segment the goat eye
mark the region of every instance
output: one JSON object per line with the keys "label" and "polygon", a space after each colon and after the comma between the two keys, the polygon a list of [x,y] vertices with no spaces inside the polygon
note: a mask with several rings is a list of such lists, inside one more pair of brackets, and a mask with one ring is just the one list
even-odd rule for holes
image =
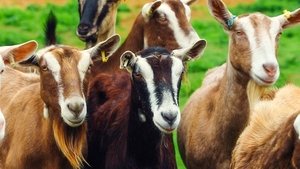
{"label": "goat eye", "polygon": [[48,69],[47,65],[41,65],[41,70],[44,71],[48,71]]}
{"label": "goat eye", "polygon": [[167,18],[165,14],[160,14],[158,18],[158,22],[160,22],[162,24],[166,24],[168,22]]}
{"label": "goat eye", "polygon": [[237,32],[236,30],[236,35],[238,36],[242,36],[246,34],[242,31],[238,30]]}

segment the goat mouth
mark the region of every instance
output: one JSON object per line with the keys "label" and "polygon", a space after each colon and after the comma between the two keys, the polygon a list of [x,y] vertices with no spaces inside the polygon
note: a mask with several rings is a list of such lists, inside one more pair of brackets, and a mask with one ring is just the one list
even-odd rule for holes
{"label": "goat mouth", "polygon": [[64,118],[63,119],[64,121],[68,126],[73,127],[77,127],[81,125],[81,123],[82,125],[85,119],[72,120]]}
{"label": "goat mouth", "polygon": [[258,76],[259,75],[253,75],[264,85],[268,85],[268,86],[273,84],[275,82],[276,78],[269,78],[265,79]]}
{"label": "goat mouth", "polygon": [[175,126],[175,128],[170,126],[171,127],[166,128],[159,124],[158,122],[154,121],[155,126],[161,131],[168,134],[172,133],[176,128]]}

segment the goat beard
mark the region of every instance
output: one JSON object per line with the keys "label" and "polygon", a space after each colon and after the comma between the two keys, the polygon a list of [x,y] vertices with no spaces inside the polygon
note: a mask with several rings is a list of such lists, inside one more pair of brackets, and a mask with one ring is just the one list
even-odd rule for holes
{"label": "goat beard", "polygon": [[80,169],[83,165],[83,163],[87,163],[83,156],[87,140],[86,139],[87,126],[85,121],[81,126],[75,128],[67,126],[64,122],[58,120],[54,120],[53,123],[53,127],[54,137],[57,145],[65,157],[66,157],[70,164],[74,169]]}

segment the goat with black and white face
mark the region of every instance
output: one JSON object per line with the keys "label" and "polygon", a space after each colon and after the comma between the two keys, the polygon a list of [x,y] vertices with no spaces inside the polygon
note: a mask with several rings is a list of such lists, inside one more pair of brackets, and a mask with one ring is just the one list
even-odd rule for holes
{"label": "goat with black and white face", "polygon": [[136,56],[130,52],[125,53],[122,58],[122,62],[131,70],[132,81],[134,102],[137,101],[139,117],[142,122],[152,120],[156,127],[163,132],[168,133],[176,129],[180,120],[180,116],[178,104],[178,94],[183,71],[184,71],[184,66],[181,60],[172,56],[170,58],[170,54],[165,48],[150,48],[136,54]]}

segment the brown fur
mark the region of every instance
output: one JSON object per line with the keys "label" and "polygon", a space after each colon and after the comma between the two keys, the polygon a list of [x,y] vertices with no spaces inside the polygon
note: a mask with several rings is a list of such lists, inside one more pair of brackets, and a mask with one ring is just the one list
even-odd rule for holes
{"label": "brown fur", "polygon": [[256,168],[265,169],[269,168],[286,169],[290,169],[299,168],[299,164],[297,164],[299,160],[299,143],[298,137],[293,127],[293,123],[300,110],[300,88],[293,85],[288,85],[278,90],[273,100],[263,101],[259,102],[255,107],[253,111],[253,115],[250,120],[249,126],[246,127],[244,131],[240,136],[237,142],[237,144],[233,152],[231,168],[237,169]]}

